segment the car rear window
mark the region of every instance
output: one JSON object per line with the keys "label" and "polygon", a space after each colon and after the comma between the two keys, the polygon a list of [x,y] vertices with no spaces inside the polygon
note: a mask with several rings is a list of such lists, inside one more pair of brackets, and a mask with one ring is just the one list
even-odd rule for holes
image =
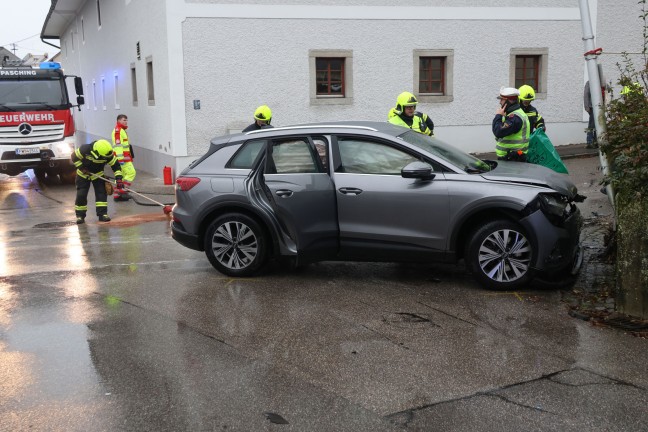
{"label": "car rear window", "polygon": [[262,140],[252,140],[246,142],[235,154],[227,165],[228,168],[239,169],[251,169],[259,153],[263,149],[264,141]]}

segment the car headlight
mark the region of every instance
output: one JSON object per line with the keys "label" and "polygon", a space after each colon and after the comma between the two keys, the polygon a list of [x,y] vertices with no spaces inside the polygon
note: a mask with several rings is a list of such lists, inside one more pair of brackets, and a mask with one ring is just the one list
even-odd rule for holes
{"label": "car headlight", "polygon": [[73,143],[67,142],[56,143],[56,148],[59,153],[68,154],[72,153],[74,149]]}
{"label": "car headlight", "polygon": [[549,194],[539,194],[539,201],[541,210],[548,216],[552,216],[563,217],[568,203],[560,196]]}

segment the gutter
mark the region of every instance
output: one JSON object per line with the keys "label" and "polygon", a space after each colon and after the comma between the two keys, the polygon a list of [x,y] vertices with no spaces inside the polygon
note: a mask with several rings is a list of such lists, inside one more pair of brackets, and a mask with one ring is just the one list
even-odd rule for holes
{"label": "gutter", "polygon": [[51,43],[46,41],[45,39],[60,39],[60,36],[46,36],[44,33],[48,23],[57,5],[58,0],[51,0],[51,6],[42,28],[40,38],[42,42],[55,48],[60,51],[60,46],[57,46]]}

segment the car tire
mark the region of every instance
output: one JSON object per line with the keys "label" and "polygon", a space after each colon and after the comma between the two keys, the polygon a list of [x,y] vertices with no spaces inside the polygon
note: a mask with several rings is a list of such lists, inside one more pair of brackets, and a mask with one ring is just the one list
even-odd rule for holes
{"label": "car tire", "polygon": [[480,284],[489,289],[498,290],[513,290],[529,283],[534,274],[531,264],[535,256],[535,250],[528,237],[520,225],[512,221],[506,220],[495,220],[475,230],[470,238],[465,259],[466,264]]}
{"label": "car tire", "polygon": [[268,239],[262,227],[253,219],[246,215],[238,213],[228,213],[216,218],[207,229],[204,241],[205,253],[212,266],[220,272],[226,275],[236,277],[245,277],[253,275],[260,270],[267,260],[269,247]]}

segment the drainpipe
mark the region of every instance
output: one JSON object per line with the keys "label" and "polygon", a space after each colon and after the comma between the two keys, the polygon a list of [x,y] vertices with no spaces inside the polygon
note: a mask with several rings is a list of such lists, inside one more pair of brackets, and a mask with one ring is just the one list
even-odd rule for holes
{"label": "drainpipe", "polygon": [[[606,157],[601,151],[601,144],[606,143],[606,129],[605,116],[601,91],[601,81],[597,61],[598,55],[602,52],[602,48],[595,48],[589,8],[588,0],[579,0],[583,38],[585,49],[585,57],[588,74],[589,86],[593,108],[597,138],[599,145],[599,157],[602,171],[604,176],[607,176],[609,172],[609,165]],[[614,208],[614,194],[611,183],[605,187],[611,204]]]}

